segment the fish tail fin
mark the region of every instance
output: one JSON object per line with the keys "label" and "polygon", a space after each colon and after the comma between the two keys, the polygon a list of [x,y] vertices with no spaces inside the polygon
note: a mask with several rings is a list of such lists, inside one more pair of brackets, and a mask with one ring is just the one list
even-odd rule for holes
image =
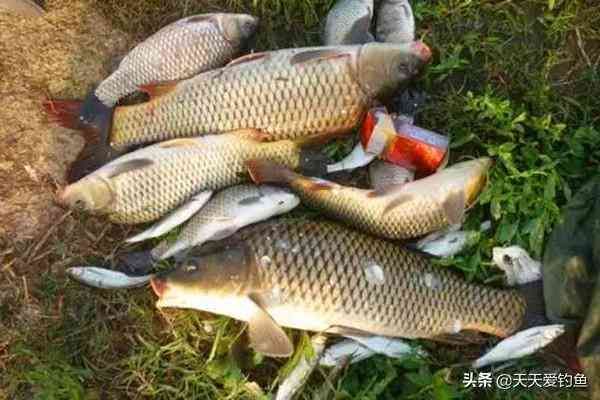
{"label": "fish tail fin", "polygon": [[114,108],[104,105],[92,90],[84,101],[60,100],[47,100],[43,105],[50,120],[66,128],[80,130],[85,140],[85,145],[75,162],[69,168],[67,175],[67,181],[71,183],[92,172],[121,154],[112,149],[109,144],[109,136],[112,125],[112,119]]}
{"label": "fish tail fin", "polygon": [[278,163],[266,160],[253,159],[246,162],[246,166],[251,177],[251,178],[256,184],[271,183],[287,184],[296,179],[299,175],[286,167]]}
{"label": "fish tail fin", "polygon": [[517,292],[522,296],[525,301],[526,307],[522,325],[519,330],[526,329],[537,326],[547,325],[549,322],[546,315],[544,298],[543,293],[543,284],[541,280],[516,287]]}

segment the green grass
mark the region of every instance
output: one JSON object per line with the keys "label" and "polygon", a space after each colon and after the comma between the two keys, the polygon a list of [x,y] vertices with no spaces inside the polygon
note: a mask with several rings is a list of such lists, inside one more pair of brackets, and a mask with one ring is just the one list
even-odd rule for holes
{"label": "green grass", "polygon": [[[500,273],[490,265],[492,247],[519,243],[539,259],[547,235],[560,217],[560,209],[587,178],[598,172],[600,157],[600,73],[598,69],[600,42],[600,7],[592,2],[557,0],[490,1],[482,0],[413,1],[420,37],[434,49],[434,62],[415,87],[427,92],[430,100],[418,116],[419,125],[452,135],[452,159],[489,155],[497,161],[478,205],[470,212],[467,227],[477,227],[483,220],[492,219],[494,228],[483,234],[465,253],[441,264],[464,271],[468,279],[492,282]],[[296,355],[287,363],[262,357],[247,349],[242,323],[199,312],[155,309],[152,296],[147,289],[106,292],[88,289],[65,279],[63,268],[81,262],[111,261],[114,254],[123,251],[121,240],[129,234],[123,228],[111,228],[99,243],[82,234],[81,225],[95,237],[103,233],[107,223],[76,214],[73,224],[53,236],[46,247],[50,250],[42,265],[28,275],[28,298],[19,279],[11,279],[11,296],[0,296],[0,372],[0,398],[47,399],[153,398],[160,399],[271,399],[278,381],[288,372],[306,347],[299,344]],[[345,369],[340,378],[329,383],[338,399],[561,399],[578,397],[571,391],[473,391],[460,385],[466,355],[477,356],[479,349],[463,349],[423,342],[431,356],[402,362],[378,356]],[[257,50],[318,44],[319,23],[333,1],[302,0],[226,1],[110,0],[96,3],[101,11],[122,29],[141,37],[184,15],[220,9],[250,12],[262,18]],[[325,371],[314,374],[301,398],[310,400],[324,382]],[[507,369],[513,373],[543,365],[540,360],[532,356]],[[339,157],[351,147],[342,140],[328,147],[329,154]],[[36,324],[26,325],[16,316],[29,309],[36,310]],[[296,343],[308,343],[306,334],[290,332]],[[8,352],[2,353],[2,342],[9,343]],[[583,38],[583,46],[577,45],[577,35]]]}

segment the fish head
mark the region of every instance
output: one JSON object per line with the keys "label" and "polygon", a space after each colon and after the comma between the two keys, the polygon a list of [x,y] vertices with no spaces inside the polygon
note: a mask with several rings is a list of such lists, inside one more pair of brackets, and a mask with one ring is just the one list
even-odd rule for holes
{"label": "fish head", "polygon": [[187,307],[203,309],[207,311],[211,311],[208,306],[204,307],[201,305],[209,299],[216,299],[230,297],[244,292],[247,284],[251,264],[247,249],[242,243],[233,245],[220,247],[211,252],[203,252],[198,248],[192,249],[174,270],[159,274],[152,278],[151,283],[154,292],[159,298],[157,306],[162,307]]}
{"label": "fish head", "polygon": [[421,41],[407,43],[398,44],[386,43],[369,43],[363,46],[359,56],[358,65],[358,78],[362,88],[371,98],[380,98],[390,96],[405,84],[420,73],[429,62],[431,58],[431,49]]}
{"label": "fish head", "polygon": [[294,194],[287,189],[273,186],[263,185],[261,187],[260,185],[261,201],[266,204],[266,208],[273,209],[278,214],[282,214],[290,211],[300,204],[300,199]]}
{"label": "fish head", "polygon": [[252,40],[257,30],[259,23],[259,18],[246,14],[219,14],[219,22],[221,30],[227,40],[231,42],[235,46],[239,46]]}
{"label": "fish head", "polygon": [[87,176],[63,189],[58,195],[58,202],[63,205],[72,208],[82,209],[89,212],[99,212],[109,207],[113,199],[113,194],[111,189],[109,183],[100,177],[94,176]]}

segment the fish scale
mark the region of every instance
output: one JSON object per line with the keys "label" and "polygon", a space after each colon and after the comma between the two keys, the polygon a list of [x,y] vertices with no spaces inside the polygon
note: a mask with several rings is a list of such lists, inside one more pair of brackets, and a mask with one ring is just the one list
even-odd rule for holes
{"label": "fish scale", "polygon": [[94,93],[107,106],[114,106],[119,99],[138,90],[142,84],[154,83],[187,78],[201,72],[220,67],[233,58],[239,53],[241,45],[227,39],[216,22],[217,18],[249,18],[251,16],[223,15],[216,15],[212,19],[208,18],[193,22],[204,16],[192,16],[175,22],[163,28],[130,51],[122,60],[118,69],[100,84]]}
{"label": "fish scale", "polygon": [[[168,142],[145,148],[133,153],[128,154],[106,166],[109,169],[132,160],[153,160],[152,165],[128,171],[108,179],[114,197],[109,210],[104,211],[113,222],[133,224],[155,220],[185,202],[197,193],[208,190],[216,190],[246,181],[244,160],[255,157],[277,160],[293,168],[298,167],[300,160],[300,150],[292,141],[283,141],[272,143],[263,143],[233,135],[220,135],[193,139],[186,139],[187,143],[171,148],[162,148]],[[102,169],[89,176],[102,175]],[[71,186],[86,184],[85,179]]]}
{"label": "fish scale", "polygon": [[178,84],[173,91],[146,103],[134,106],[120,107],[115,110],[110,141],[113,146],[126,146],[178,137],[225,132],[243,128],[255,128],[267,133],[270,140],[290,139],[317,133],[325,133],[349,130],[356,126],[372,99],[366,95],[355,78],[350,63],[355,61],[358,48],[348,50],[353,56],[321,62],[309,62],[300,66],[291,65],[290,60],[295,54],[311,49],[290,49],[267,53],[265,60],[253,61],[204,73]]}
{"label": "fish scale", "polygon": [[[256,261],[254,285],[247,290],[262,293],[281,292],[280,296],[266,299],[266,309],[272,313],[280,324],[287,326],[278,316],[296,312],[319,316],[334,326],[341,326],[381,335],[415,338],[428,338],[465,329],[474,329],[501,336],[507,336],[518,329],[524,317],[525,305],[523,298],[515,292],[495,289],[469,283],[448,271],[432,267],[425,257],[408,251],[393,243],[358,232],[330,222],[295,221],[266,222],[247,228],[239,234]],[[380,281],[368,278],[368,267],[379,270],[384,278]],[[279,241],[287,242],[299,251],[282,250],[281,246],[273,245]],[[273,309],[283,309],[280,313],[273,313]]]}

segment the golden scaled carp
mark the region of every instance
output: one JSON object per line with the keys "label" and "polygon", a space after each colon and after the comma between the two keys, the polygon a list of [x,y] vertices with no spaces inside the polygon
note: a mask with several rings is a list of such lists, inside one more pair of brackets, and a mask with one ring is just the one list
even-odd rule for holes
{"label": "golden scaled carp", "polygon": [[239,55],[254,34],[258,25],[258,19],[250,15],[239,14],[215,13],[194,15],[176,21],[164,27],[131,50],[123,59],[116,70],[107,78],[99,84],[94,93],[97,98],[106,106],[112,107],[122,98],[137,91],[142,86],[161,82],[185,79],[208,70],[221,67]]}
{"label": "golden scaled carp", "polygon": [[303,176],[273,162],[261,160],[252,160],[247,163],[249,172],[255,183],[274,183],[289,186],[306,204],[322,211],[332,217],[378,236],[393,239],[404,239],[417,237],[462,222],[466,208],[475,201],[486,181],[488,170],[492,162],[488,157],[459,163],[420,180],[400,185],[394,185],[380,190],[368,190],[342,186],[332,182]]}
{"label": "golden scaled carp", "polygon": [[113,109],[100,105],[95,110],[85,109],[85,115],[80,115],[77,103],[61,101],[51,101],[45,106],[51,117],[64,126],[85,130],[88,145],[71,169],[71,180],[93,170],[112,157],[111,153],[131,146],[175,138],[224,133],[241,129],[254,129],[262,140],[272,141],[314,136],[328,137],[348,132],[359,124],[364,114],[376,99],[389,95],[420,72],[431,57],[431,50],[420,41],[406,44],[371,43],[364,45],[287,49],[247,55],[235,60],[223,68],[202,73],[192,78],[178,82],[145,87],[151,96],[150,101],[137,105],[117,107]]}
{"label": "golden scaled carp", "polygon": [[464,330],[472,330],[502,337],[510,335],[541,310],[526,297],[515,290],[502,290],[471,283],[447,270],[433,267],[426,256],[408,251],[396,243],[374,237],[333,222],[286,219],[267,222],[247,227],[238,232],[236,242],[230,239],[210,249],[198,249],[181,262],[174,271],[156,276],[150,281],[158,297],[157,306],[198,309],[249,322],[250,342],[256,350],[272,356],[288,356],[293,352],[292,344],[281,327],[347,335],[370,335],[441,340]]}
{"label": "golden scaled carp", "polygon": [[276,161],[293,169],[306,165],[312,167],[316,167],[316,162],[293,141],[282,141],[267,143],[255,141],[239,132],[236,134],[213,135],[196,138],[176,139],[146,147],[120,157],[91,174],[68,186],[59,195],[59,202],[70,207],[79,207],[90,212],[106,215],[114,222],[132,224],[147,222],[155,220],[196,198],[205,203],[210,196],[210,192],[248,181],[245,161],[257,157]]}

